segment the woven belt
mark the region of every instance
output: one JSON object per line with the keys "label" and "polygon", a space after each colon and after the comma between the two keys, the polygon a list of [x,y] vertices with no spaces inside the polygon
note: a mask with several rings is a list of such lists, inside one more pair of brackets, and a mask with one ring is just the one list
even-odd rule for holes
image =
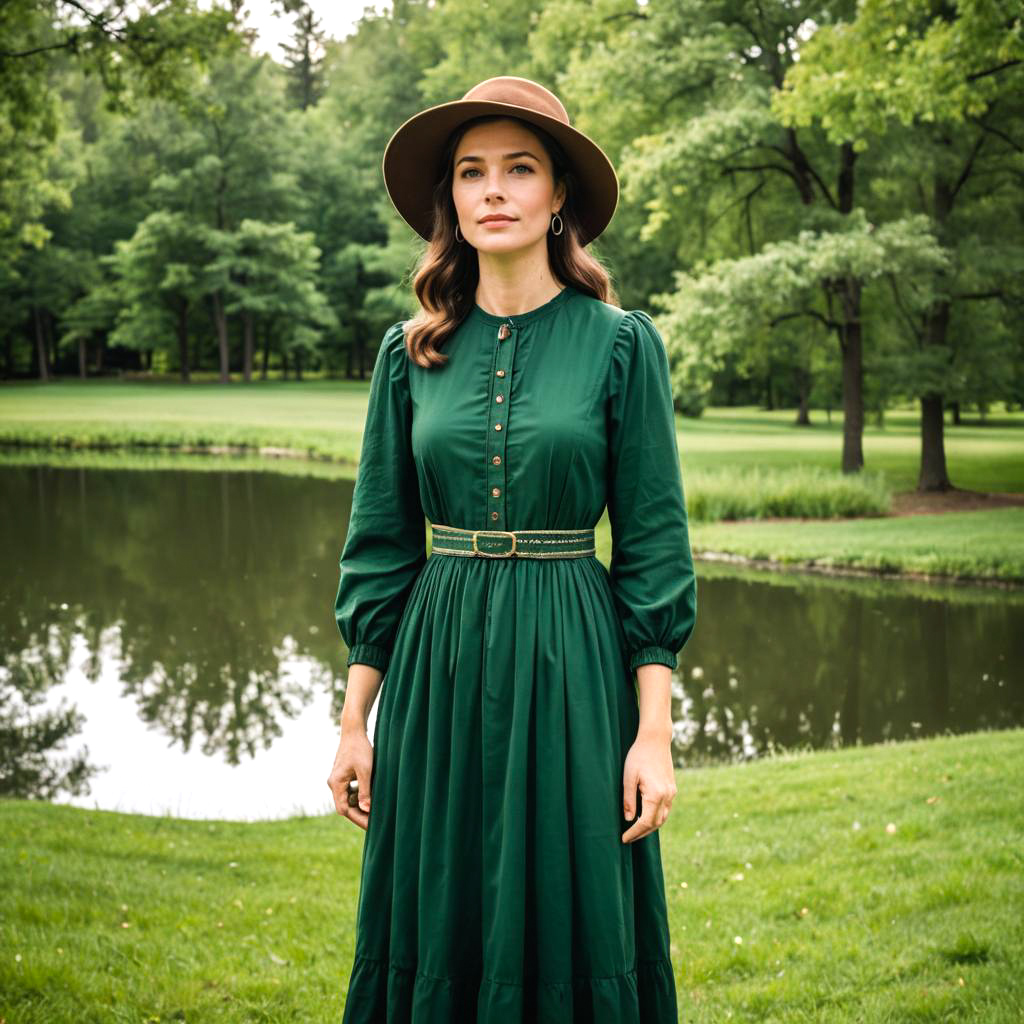
{"label": "woven belt", "polygon": [[524,530],[514,531],[492,530],[470,530],[434,523],[432,527],[432,541],[431,554],[439,554],[496,558],[551,558],[580,557],[595,554],[595,537],[593,528],[574,530]]}

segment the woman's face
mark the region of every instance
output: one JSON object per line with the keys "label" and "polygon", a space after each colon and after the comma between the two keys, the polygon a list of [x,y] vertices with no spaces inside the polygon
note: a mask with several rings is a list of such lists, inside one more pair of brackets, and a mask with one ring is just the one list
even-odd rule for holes
{"label": "woman's face", "polygon": [[[453,197],[461,234],[470,245],[483,252],[504,253],[524,249],[545,241],[552,215],[560,209],[564,200],[564,188],[555,189],[552,164],[538,138],[517,120],[503,119],[473,126],[461,138],[454,155]],[[485,218],[500,214],[504,219],[489,222]]]}

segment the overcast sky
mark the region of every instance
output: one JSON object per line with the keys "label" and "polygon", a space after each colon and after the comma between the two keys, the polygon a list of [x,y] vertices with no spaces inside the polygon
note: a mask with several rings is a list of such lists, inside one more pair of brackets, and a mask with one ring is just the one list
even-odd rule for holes
{"label": "overcast sky", "polygon": [[[384,0],[309,0],[311,7],[320,20],[321,26],[328,36],[339,40],[350,34],[356,21],[362,16],[365,8],[371,8],[381,12],[390,8],[391,4]],[[279,43],[288,39],[291,30],[292,18],[273,15],[276,7],[270,0],[248,0],[244,7],[245,24],[259,31],[259,39],[255,47],[258,52],[267,53],[279,61],[282,55],[278,49]]]}

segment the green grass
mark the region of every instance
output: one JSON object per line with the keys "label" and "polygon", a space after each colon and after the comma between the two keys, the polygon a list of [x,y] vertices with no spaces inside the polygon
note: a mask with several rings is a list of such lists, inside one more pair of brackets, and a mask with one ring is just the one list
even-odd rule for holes
{"label": "green grass", "polygon": [[187,386],[172,383],[76,382],[61,381],[45,385],[6,385],[0,389],[0,443],[78,448],[177,445],[233,445],[281,447],[353,464],[357,463],[368,395],[368,382],[256,382],[249,384],[199,383]]}
{"label": "green grass", "polygon": [[691,528],[691,542],[696,553],[721,552],[752,559],[762,559],[792,565],[858,569],[886,573],[919,573],[939,577],[1024,583],[1024,506],[1003,509],[837,522],[695,523]]}
{"label": "green grass", "polygon": [[[795,427],[793,410],[769,412],[747,407],[708,409],[700,419],[677,418],[684,476],[688,470],[729,466],[735,469],[783,467],[798,465],[840,469],[843,417],[835,412],[830,425],[822,412],[812,411],[812,427]],[[945,443],[948,471],[956,487],[985,491],[1024,492],[1024,413],[992,415],[984,426],[975,420],[958,426],[945,425]],[[920,455],[919,415],[915,406],[889,411],[884,429],[868,422],[863,439],[866,470],[883,472],[893,493],[916,489]]]}
{"label": "green grass", "polygon": [[891,510],[891,495],[883,474],[867,470],[859,474],[846,474],[819,466],[752,467],[738,468],[726,465],[715,469],[701,468],[687,474],[684,487],[690,519],[696,522],[772,517],[839,517],[888,515]]}
{"label": "green grass", "polygon": [[[792,1024],[863,1022],[1019,1022],[1024,1000],[1024,784],[1024,729],[774,757],[749,764],[687,769],[678,772],[678,794],[661,834],[681,1019],[693,1024],[741,1021]],[[0,801],[2,888],[0,892],[0,1016],[9,1024],[89,1024],[103,1022],[325,1022],[340,1020],[353,949],[362,831],[334,815],[255,823],[188,821],[81,809],[23,801]]]}
{"label": "green grass", "polygon": [[[838,518],[833,522],[735,523],[721,517],[883,515],[892,494],[915,489],[920,447],[917,410],[909,407],[889,412],[883,429],[870,423],[864,433],[865,473],[855,477],[839,474],[842,416],[812,412],[812,427],[795,427],[793,411],[767,412],[751,408],[710,409],[699,420],[677,418],[684,482],[691,519],[694,551],[790,564],[1021,583],[1024,579],[1024,535],[1019,508],[907,517]],[[173,465],[197,469],[254,468],[321,476],[352,475],[358,460],[368,392],[368,382],[329,381],[178,384],[167,382],[61,381],[48,384],[20,383],[0,386],[0,465],[42,461],[54,464],[153,467]],[[1024,493],[1024,413],[1000,414],[987,421],[945,427],[949,475],[959,488]],[[183,458],[163,446],[213,448],[213,453]],[[599,524],[599,544],[609,547],[607,516]],[[270,458],[280,449],[308,459]],[[220,455],[217,448],[244,447],[242,454]]]}
{"label": "green grass", "polygon": [[[186,386],[173,383],[62,380],[46,384],[20,383],[0,385],[0,442],[47,445],[198,443],[265,445],[307,450],[326,457],[357,461],[369,382],[348,381],[197,383]],[[839,470],[843,416],[834,412],[830,424],[822,412],[812,411],[812,427],[794,427],[792,410],[767,412],[750,407],[708,409],[700,419],[677,418],[683,471],[811,466]],[[970,489],[1024,492],[1024,413],[1000,414],[987,423],[945,427],[947,457],[954,484]],[[884,429],[868,423],[864,436],[866,469],[883,471],[894,493],[916,487],[920,443],[917,411],[910,407],[889,412]]]}

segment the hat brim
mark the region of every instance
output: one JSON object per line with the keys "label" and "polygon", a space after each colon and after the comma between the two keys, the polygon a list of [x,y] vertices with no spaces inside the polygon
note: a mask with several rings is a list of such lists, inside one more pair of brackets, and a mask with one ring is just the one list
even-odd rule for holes
{"label": "hat brim", "polygon": [[496,114],[518,118],[546,130],[561,144],[575,170],[580,187],[576,205],[582,233],[581,244],[585,245],[600,235],[612,218],[618,204],[619,184],[613,165],[601,148],[583,133],[557,119],[516,105],[486,100],[458,100],[429,108],[411,117],[398,128],[387,144],[382,163],[385,185],[394,206],[403,219],[425,240],[430,240],[433,226],[433,188],[443,170],[440,166],[443,146],[452,132],[467,120],[481,115]]}

